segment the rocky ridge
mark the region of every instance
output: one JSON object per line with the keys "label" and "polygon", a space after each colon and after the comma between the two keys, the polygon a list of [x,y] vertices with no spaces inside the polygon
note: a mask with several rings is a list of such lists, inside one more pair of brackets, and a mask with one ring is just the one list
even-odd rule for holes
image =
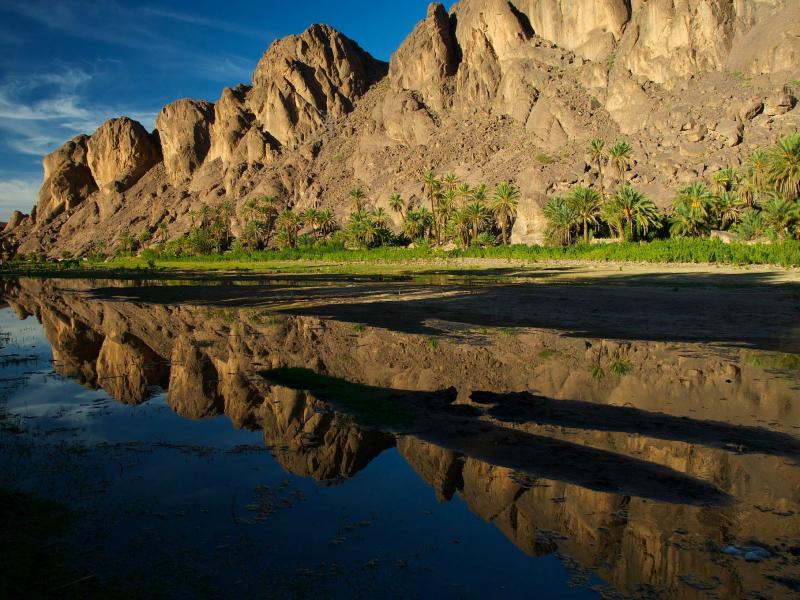
{"label": "rocky ridge", "polygon": [[292,207],[330,206],[345,217],[347,191],[359,183],[367,189],[371,204],[387,207],[389,194],[398,191],[413,204],[422,201],[422,170],[452,171],[471,183],[513,180],[521,187],[522,201],[511,241],[536,242],[542,231],[541,206],[549,195],[598,178],[583,152],[588,139],[598,136],[611,140],[626,136],[636,152],[628,179],[664,206],[674,187],[702,177],[723,166],[736,166],[754,149],[800,127],[796,96],[800,91],[800,6],[792,0],[463,0],[448,10],[436,3],[385,65],[329,26],[320,25],[272,43],[257,66],[251,84],[225,89],[216,103],[185,99],[170,104],[159,113],[153,133],[128,118],[111,119],[90,136],[78,136],[44,158],[44,183],[31,217],[13,215],[3,234],[3,247],[28,252],[86,254],[98,241],[111,249],[120,231],[154,233],[162,222],[172,238],[192,228],[191,209],[228,200],[240,207],[253,194],[271,194]]}

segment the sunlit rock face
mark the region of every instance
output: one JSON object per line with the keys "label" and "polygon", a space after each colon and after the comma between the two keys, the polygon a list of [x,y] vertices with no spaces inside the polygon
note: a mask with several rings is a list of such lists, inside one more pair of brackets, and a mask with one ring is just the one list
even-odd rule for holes
{"label": "sunlit rock face", "polygon": [[210,130],[214,121],[214,107],[210,102],[181,99],[163,108],[156,119],[156,128],[158,132],[166,172],[175,184],[180,184],[189,179],[204,161],[210,147]]}
{"label": "sunlit rock face", "polygon": [[89,138],[84,135],[70,140],[57,150],[45,156],[43,160],[44,180],[36,207],[36,224],[43,225],[69,208],[73,208],[97,189],[97,185],[90,169],[87,156],[87,143]]}
{"label": "sunlit rock face", "polygon": [[224,402],[218,390],[219,376],[212,361],[199,345],[184,337],[180,337],[174,345],[171,355],[167,401],[177,414],[194,419],[213,417],[223,413]]}
{"label": "sunlit rock face", "polygon": [[123,190],[134,183],[161,159],[160,152],[157,144],[141,124],[126,117],[108,120],[87,139],[87,161],[94,180],[100,189],[116,188]]}
{"label": "sunlit rock face", "polygon": [[145,344],[132,336],[111,336],[104,340],[97,359],[97,370],[98,384],[115,399],[126,404],[139,404],[147,399],[155,386],[165,386],[167,369],[164,360]]}
{"label": "sunlit rock face", "polygon": [[337,118],[351,111],[354,101],[385,73],[385,66],[365,52],[354,42],[327,25],[314,25],[300,35],[287,37],[273,43],[261,59],[253,75],[253,89],[248,93],[246,102],[260,127],[284,146],[292,146],[302,141],[311,133],[323,126],[326,118]]}

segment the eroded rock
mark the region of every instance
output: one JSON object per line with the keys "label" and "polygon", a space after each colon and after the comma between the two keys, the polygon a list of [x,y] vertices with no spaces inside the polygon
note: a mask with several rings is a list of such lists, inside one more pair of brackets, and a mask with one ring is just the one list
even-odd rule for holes
{"label": "eroded rock", "polygon": [[160,150],[149,134],[141,124],[126,117],[108,120],[87,140],[87,161],[94,180],[101,189],[113,187],[122,190],[128,188],[161,159]]}
{"label": "eroded rock", "polygon": [[186,99],[182,99],[165,106],[156,118],[156,128],[159,134],[165,167],[168,174],[175,183],[179,183],[189,178],[203,162],[210,149],[210,129],[214,120],[214,107],[210,102]]}
{"label": "eroded rock", "polygon": [[36,206],[35,221],[40,225],[46,223],[66,210],[76,206],[97,189],[97,185],[90,169],[87,156],[87,136],[83,135],[74,138],[55,151],[45,156],[43,160],[44,180]]}

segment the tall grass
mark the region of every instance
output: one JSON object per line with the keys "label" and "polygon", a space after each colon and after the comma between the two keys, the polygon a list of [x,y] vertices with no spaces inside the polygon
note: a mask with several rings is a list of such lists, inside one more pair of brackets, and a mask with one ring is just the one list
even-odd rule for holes
{"label": "tall grass", "polygon": [[791,240],[780,243],[750,245],[738,243],[726,244],[716,239],[675,238],[642,243],[617,243],[586,245],[580,244],[567,247],[533,246],[520,245],[487,247],[473,247],[465,249],[439,250],[427,247],[409,248],[389,246],[366,250],[348,250],[341,246],[323,246],[306,248],[233,253],[173,259],[182,262],[253,262],[306,260],[348,262],[391,262],[427,259],[474,258],[513,259],[536,261],[549,260],[578,260],[608,262],[699,263],[742,265],[760,264],[793,267],[800,267],[800,241]]}
{"label": "tall grass", "polygon": [[674,238],[643,243],[616,243],[589,245],[580,244],[566,247],[534,246],[517,245],[445,250],[424,247],[410,248],[387,246],[366,250],[349,250],[340,245],[311,246],[302,248],[251,252],[240,251],[198,256],[162,256],[152,251],[145,251],[141,257],[120,257],[110,260],[91,259],[56,262],[14,262],[3,265],[0,272],[27,274],[75,273],[109,272],[115,270],[138,273],[180,269],[199,271],[207,270],[286,271],[316,267],[335,265],[341,270],[351,265],[354,272],[359,269],[358,265],[405,264],[464,258],[514,260],[534,262],[561,261],[718,264],[723,265],[770,265],[792,268],[800,267],[800,241],[791,240],[779,243],[749,245],[740,243],[725,244],[718,239]]}

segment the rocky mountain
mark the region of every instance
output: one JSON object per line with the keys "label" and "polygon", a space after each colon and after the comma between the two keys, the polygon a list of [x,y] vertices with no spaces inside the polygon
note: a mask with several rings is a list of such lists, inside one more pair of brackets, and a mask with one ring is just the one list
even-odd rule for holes
{"label": "rocky mountain", "polygon": [[348,213],[347,190],[363,184],[373,205],[387,207],[390,193],[399,192],[413,204],[422,201],[421,173],[428,168],[457,174],[470,183],[513,180],[523,191],[512,242],[539,242],[543,227],[541,208],[547,197],[577,183],[593,183],[599,177],[584,155],[589,138],[628,139],[636,154],[628,180],[665,206],[675,187],[704,177],[721,166],[736,166],[754,149],[800,127],[800,4],[793,0],[463,0],[447,10],[434,3],[386,65],[335,30],[321,24],[272,44],[256,67],[251,84],[224,90],[216,104],[182,98],[161,110],[153,133],[128,118],[111,119],[90,136],[79,136],[44,158],[44,182],[31,216],[14,213],[3,234],[3,246],[25,252],[84,254],[99,242],[112,249],[121,230],[154,233],[162,222],[172,238],[192,228],[191,208],[230,200],[239,207],[253,194],[275,194],[287,207],[333,207],[341,219]]}

